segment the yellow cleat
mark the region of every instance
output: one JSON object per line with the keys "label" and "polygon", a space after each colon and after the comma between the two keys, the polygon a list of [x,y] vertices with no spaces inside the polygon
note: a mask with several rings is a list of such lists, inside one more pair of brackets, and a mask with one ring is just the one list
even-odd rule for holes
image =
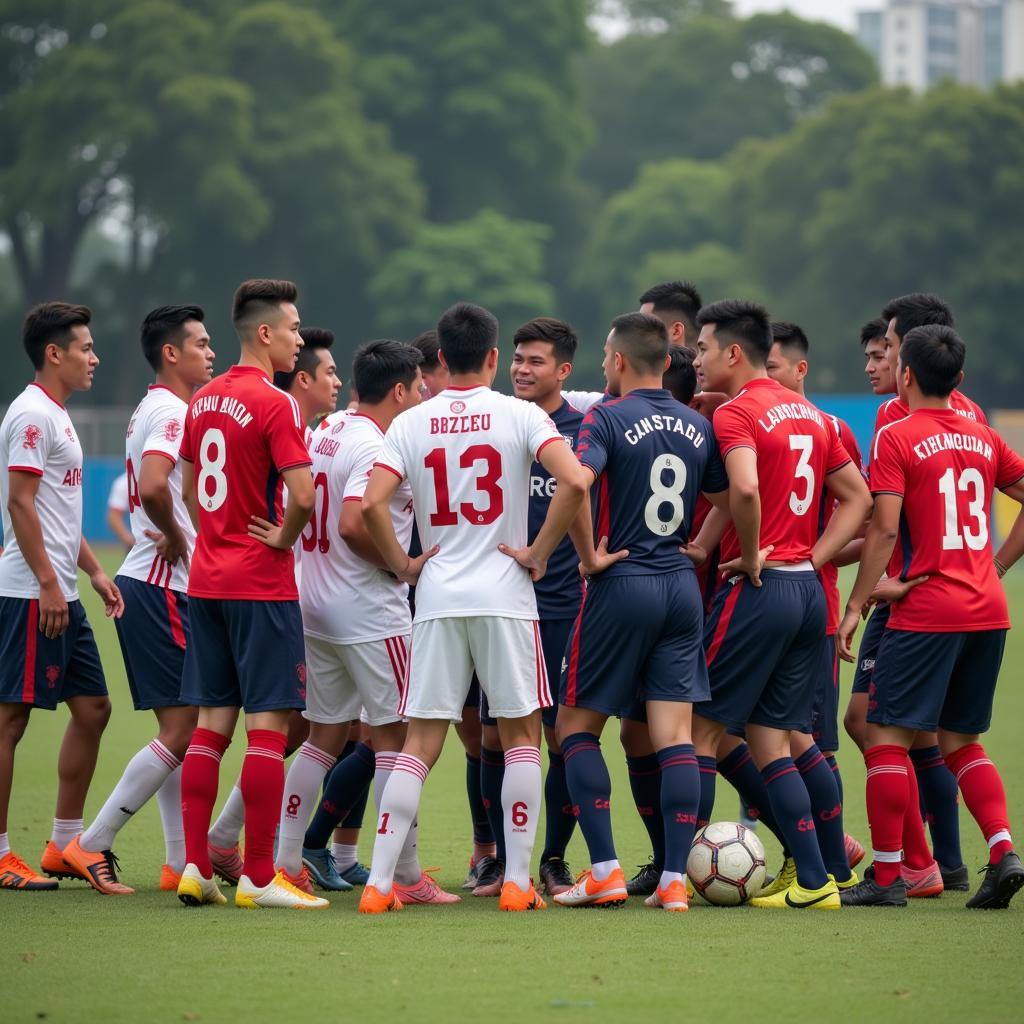
{"label": "yellow cleat", "polygon": [[216,905],[224,905],[228,902],[212,876],[208,879],[203,876],[196,865],[189,863],[185,867],[177,887],[177,895],[180,901],[187,906],[199,906],[207,904]]}
{"label": "yellow cleat", "polygon": [[829,874],[829,878],[835,883],[837,888],[841,891],[847,889],[851,889],[858,884],[860,880],[856,872],[851,869],[850,877],[846,880],[841,882],[835,879],[833,875]]}
{"label": "yellow cleat", "polygon": [[828,910],[839,910],[841,906],[839,891],[835,882],[830,876],[825,885],[816,890],[804,889],[797,880],[786,890],[770,896],[760,896],[750,900],[750,905],[761,909]]}
{"label": "yellow cleat", "polygon": [[330,905],[326,899],[306,893],[287,880],[282,872],[278,871],[270,883],[263,887],[256,887],[246,875],[240,875],[235,897],[236,906],[247,909],[268,908],[309,909],[323,909]]}
{"label": "yellow cleat", "polygon": [[772,881],[763,886],[757,896],[762,897],[772,896],[788,890],[796,880],[796,865],[792,857],[786,857],[781,869]]}

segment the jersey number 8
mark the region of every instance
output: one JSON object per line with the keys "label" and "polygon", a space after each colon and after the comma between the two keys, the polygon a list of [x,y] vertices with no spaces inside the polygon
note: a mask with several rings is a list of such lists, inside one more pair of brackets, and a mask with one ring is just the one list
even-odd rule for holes
{"label": "jersey number 8", "polygon": [[199,505],[208,512],[216,511],[223,505],[227,497],[228,483],[224,470],[226,462],[226,441],[223,431],[218,428],[210,428],[203,435],[200,445],[200,470],[197,482]]}
{"label": "jersey number 8", "polygon": [[[647,527],[654,535],[665,536],[675,533],[683,521],[685,514],[685,506],[682,495],[687,479],[686,465],[678,455],[666,454],[658,457],[651,467],[650,478],[651,496],[644,506],[644,520]],[[668,519],[661,519],[661,511],[664,506],[669,506],[670,514]],[[671,480],[667,485],[662,481],[666,471],[672,473]]]}

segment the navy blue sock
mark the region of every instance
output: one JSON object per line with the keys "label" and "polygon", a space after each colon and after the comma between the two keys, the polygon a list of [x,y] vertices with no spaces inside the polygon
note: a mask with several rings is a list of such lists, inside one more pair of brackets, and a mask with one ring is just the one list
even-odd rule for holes
{"label": "navy blue sock", "polygon": [[601,752],[599,738],[594,734],[580,732],[567,737],[561,744],[568,786],[592,862],[598,863],[617,859],[612,834],[610,811],[611,780]]}
{"label": "navy blue sock", "polygon": [[562,755],[548,751],[549,765],[545,780],[544,791],[546,818],[544,851],[541,856],[541,863],[552,858],[564,859],[567,846],[576,824],[576,819],[573,810],[573,802],[568,789],[564,759]]}
{"label": "navy blue sock", "polygon": [[658,750],[657,759],[660,765],[660,800],[665,846],[665,853],[662,865],[663,870],[685,874],[687,861],[696,826],[701,792],[700,774],[693,744],[680,744]]}
{"label": "navy blue sock", "polygon": [[826,761],[834,775],[838,789],[841,804],[844,802],[844,788],[841,773],[834,754],[824,756]]}
{"label": "navy blue sock", "polygon": [[636,808],[647,831],[651,842],[653,863],[659,869],[664,869],[666,832],[662,814],[663,790],[659,753],[637,757],[626,756],[629,782]]}
{"label": "navy blue sock", "polygon": [[802,754],[794,762],[802,778],[810,800],[819,848],[827,871],[839,882],[849,880],[850,870],[846,853],[841,800],[833,773],[817,746],[813,745]]}
{"label": "navy blue sock", "polygon": [[340,823],[339,827],[347,829],[362,829],[363,817],[367,803],[370,789],[372,784],[372,775],[370,780],[359,795],[346,816]]}
{"label": "navy blue sock", "polygon": [[920,749],[911,749],[910,756],[917,776],[924,820],[928,823],[932,840],[933,856],[944,868],[958,868],[963,862],[960,845],[958,791],[956,780],[943,759],[938,746]]}
{"label": "navy blue sock", "polygon": [[493,845],[495,840],[484,803],[481,788],[481,759],[466,753],[466,788],[472,823],[474,843],[480,845]]}
{"label": "navy blue sock", "polygon": [[336,765],[332,770],[322,798],[305,835],[304,847],[324,849],[333,831],[358,803],[373,780],[375,765],[375,754],[367,745],[358,742],[351,754]]}
{"label": "navy blue sock", "polygon": [[504,827],[504,817],[501,796],[505,768],[503,751],[497,751],[481,746],[481,796],[496,844],[496,857],[503,862],[506,857]]}
{"label": "navy blue sock", "polygon": [[700,794],[697,815],[697,829],[702,828],[709,823],[715,800],[715,794],[717,771],[717,762],[714,756],[701,755],[697,757],[699,773]]}
{"label": "navy blue sock", "polygon": [[801,777],[791,757],[782,757],[768,764],[761,772],[768,792],[773,813],[786,839],[786,847],[790,850],[795,861],[798,881],[806,889],[819,889],[827,883],[827,875],[818,845],[809,795]]}
{"label": "navy blue sock", "polygon": [[742,743],[716,764],[718,771],[732,784],[742,798],[750,818],[761,822],[775,835],[784,851],[788,853],[788,848],[785,836],[773,811],[762,773],[758,770],[746,743]]}

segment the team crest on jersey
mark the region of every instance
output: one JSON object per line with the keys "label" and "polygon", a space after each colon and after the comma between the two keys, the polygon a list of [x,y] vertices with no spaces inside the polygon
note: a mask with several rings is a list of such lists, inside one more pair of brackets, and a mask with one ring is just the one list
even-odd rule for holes
{"label": "team crest on jersey", "polygon": [[336,435],[341,432],[344,428],[346,424],[344,420],[342,420],[335,424],[331,429],[331,434]]}
{"label": "team crest on jersey", "polygon": [[450,411],[454,414],[460,414],[464,412],[466,408],[466,404],[462,400],[457,400],[450,403]]}
{"label": "team crest on jersey", "polygon": [[174,442],[180,435],[182,428],[181,422],[176,420],[170,420],[165,424],[164,431],[164,436],[167,441]]}
{"label": "team crest on jersey", "polygon": [[60,669],[58,665],[50,664],[45,671],[45,677],[49,688],[53,689],[60,677]]}
{"label": "team crest on jersey", "polygon": [[75,443],[75,436],[70,426],[65,426],[65,433],[68,438],[70,442]]}
{"label": "team crest on jersey", "polygon": [[42,436],[42,431],[40,427],[36,425],[31,424],[26,426],[23,432],[23,449],[35,449]]}

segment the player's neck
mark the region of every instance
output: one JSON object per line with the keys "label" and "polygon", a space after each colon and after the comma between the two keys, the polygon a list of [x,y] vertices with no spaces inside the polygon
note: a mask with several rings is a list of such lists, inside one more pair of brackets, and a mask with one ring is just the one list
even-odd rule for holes
{"label": "player's neck", "polygon": [[737,367],[733,375],[722,390],[732,398],[752,381],[762,379],[768,379],[767,370],[763,367],[756,367],[747,363]]}
{"label": "player's neck", "polygon": [[488,377],[482,372],[475,373],[455,374],[450,374],[449,381],[446,388],[470,389],[477,387],[490,387],[493,379]]}
{"label": "player's neck", "polygon": [[34,382],[51,397],[63,406],[74,391],[68,388],[53,374],[47,372],[45,368],[35,373]]}
{"label": "player's neck", "polygon": [[315,418],[320,414],[321,410],[314,407],[309,401],[305,394],[301,393],[292,395],[298,405],[302,422],[307,425],[311,426]]}
{"label": "player's neck", "polygon": [[948,410],[950,407],[950,396],[927,396],[915,391],[908,394],[906,404],[911,412],[919,410]]}
{"label": "player's neck", "polygon": [[155,386],[166,388],[176,395],[178,398],[187,403],[189,402],[194,390],[192,386],[169,374],[163,373],[158,373],[154,382]]}
{"label": "player's neck", "polygon": [[372,419],[380,428],[383,432],[387,431],[393,421],[401,410],[389,404],[383,403],[378,404],[364,403],[359,403],[355,410],[356,414]]}
{"label": "player's neck", "polygon": [[619,394],[622,398],[633,391],[641,389],[652,389],[659,390],[663,388],[662,378],[659,374],[649,375],[643,375],[624,372],[620,380]]}
{"label": "player's neck", "polygon": [[535,404],[550,416],[560,409],[564,401],[561,388],[535,401]]}
{"label": "player's neck", "polygon": [[243,344],[241,348],[239,359],[237,365],[241,367],[251,367],[261,369],[272,381],[275,371],[268,352],[256,349],[252,349]]}

